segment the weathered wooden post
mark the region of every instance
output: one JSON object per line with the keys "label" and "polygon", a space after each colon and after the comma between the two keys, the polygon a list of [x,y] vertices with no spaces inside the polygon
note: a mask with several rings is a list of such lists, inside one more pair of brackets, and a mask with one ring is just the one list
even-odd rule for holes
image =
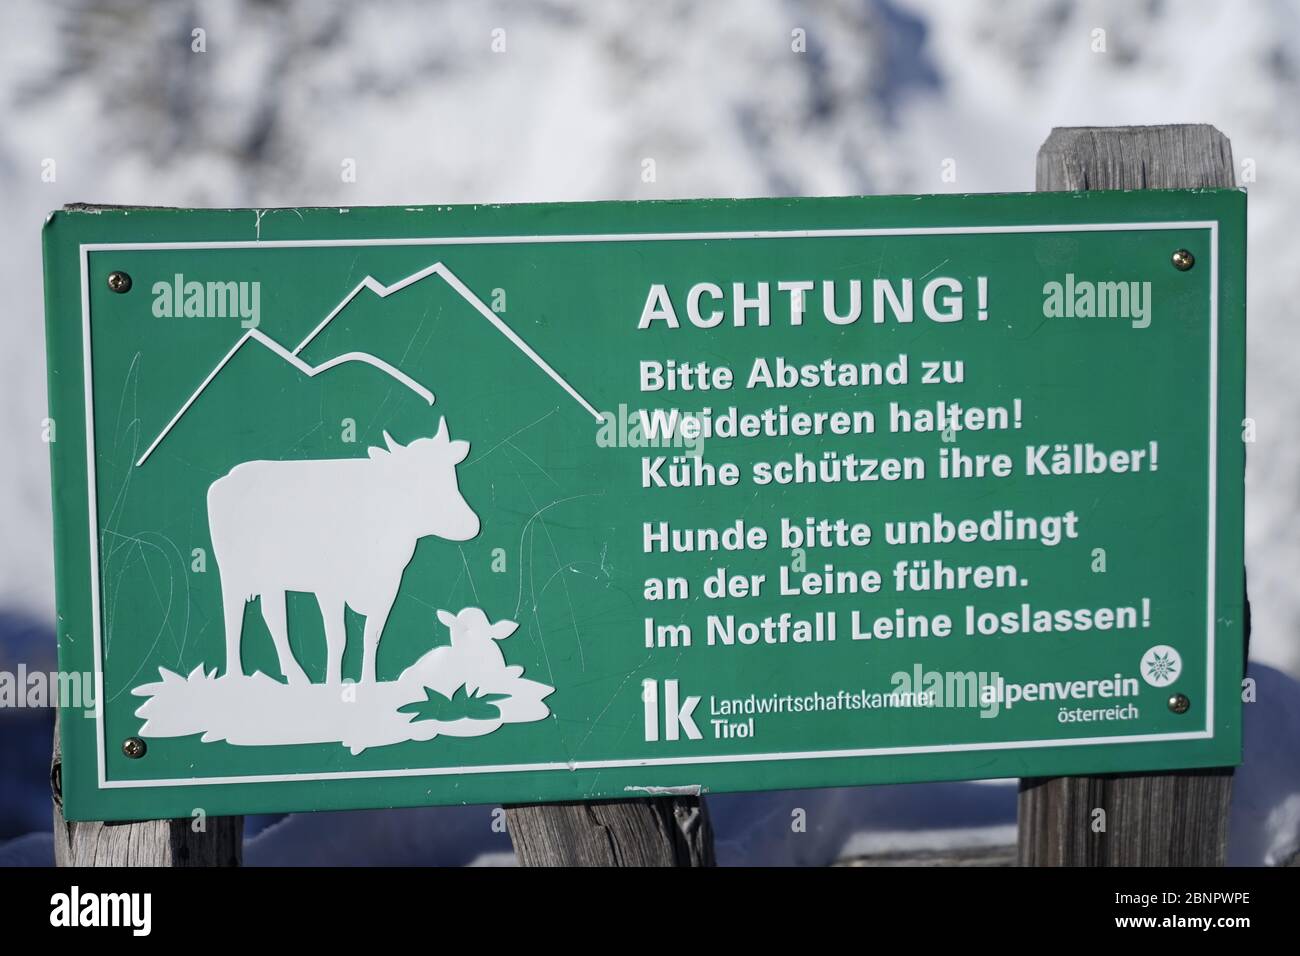
{"label": "weathered wooden post", "polygon": [[[1126,866],[1131,865],[1222,865],[1225,859],[1232,767],[1158,773],[1029,779],[1021,782],[1018,813],[1019,859],[1022,865]],[[1046,191],[1160,189],[1236,186],[1230,141],[1210,125],[1171,125],[1147,127],[1060,128],[1053,130],[1037,156],[1037,189]],[[1104,810],[1105,830],[1093,830],[1094,811]]]}
{"label": "weathered wooden post", "polygon": [[711,866],[715,863],[712,831],[703,798],[690,795],[676,795],[604,802],[520,805],[506,808],[507,822],[518,860],[523,866]]}
{"label": "weathered wooden post", "polygon": [[53,834],[56,865],[73,867],[132,866],[186,867],[191,866],[239,866],[242,860],[243,816],[206,818],[201,831],[196,831],[193,819],[155,820],[126,823],[70,822],[64,820],[62,808],[62,761],[57,708],[51,776],[53,799]]}

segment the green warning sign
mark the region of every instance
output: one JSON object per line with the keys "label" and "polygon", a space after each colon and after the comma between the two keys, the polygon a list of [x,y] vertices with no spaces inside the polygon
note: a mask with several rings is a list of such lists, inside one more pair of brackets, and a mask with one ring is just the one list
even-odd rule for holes
{"label": "green warning sign", "polygon": [[626,797],[678,786],[718,791],[1227,765],[1241,756],[1245,194],[1203,191],[357,209],[64,211],[51,216],[45,235],[65,802],[69,819],[173,818],[187,814]]}

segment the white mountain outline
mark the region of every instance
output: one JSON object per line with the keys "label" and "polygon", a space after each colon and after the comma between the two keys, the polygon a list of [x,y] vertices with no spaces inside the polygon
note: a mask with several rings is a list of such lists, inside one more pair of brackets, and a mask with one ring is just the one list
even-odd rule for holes
{"label": "white mountain outline", "polygon": [[347,352],[314,366],[300,358],[299,353],[365,288],[383,298],[431,275],[438,275],[524,354],[558,384],[598,421],[603,421],[602,414],[567,381],[561,376],[449,269],[440,260],[388,286],[367,274],[292,351],[256,328],[246,331],[209,373],[137,460],[136,468],[144,463],[218,374],[249,340],[256,341],[307,376],[312,377],[337,366],[354,362],[367,364],[384,372],[432,405],[436,399],[430,391],[390,364],[369,353]]}

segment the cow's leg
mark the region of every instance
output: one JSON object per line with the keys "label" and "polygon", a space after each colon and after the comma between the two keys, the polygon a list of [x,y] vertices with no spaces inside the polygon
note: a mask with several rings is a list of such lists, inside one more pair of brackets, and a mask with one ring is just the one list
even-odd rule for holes
{"label": "cow's leg", "polygon": [[263,616],[271,635],[278,657],[281,671],[290,684],[308,683],[307,676],[292,654],[288,637],[285,591],[268,591],[261,594],[261,607]]}
{"label": "cow's leg", "polygon": [[226,647],[226,676],[244,677],[241,656],[241,636],[246,603],[245,596],[231,588],[223,588],[222,596]]}
{"label": "cow's leg", "polygon": [[375,607],[366,619],[364,631],[363,661],[361,683],[366,684],[376,682],[377,647],[393,603],[396,596],[396,591]]}
{"label": "cow's leg", "polygon": [[346,629],[345,602],[339,599],[331,598],[318,594],[317,598],[325,629],[327,649],[326,683],[337,686],[342,680],[342,664],[346,646]]}

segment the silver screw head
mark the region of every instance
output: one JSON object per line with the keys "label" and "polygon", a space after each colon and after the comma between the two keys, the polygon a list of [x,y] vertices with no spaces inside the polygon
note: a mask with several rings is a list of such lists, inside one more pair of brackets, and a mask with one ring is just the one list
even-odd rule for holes
{"label": "silver screw head", "polygon": [[1195,265],[1195,259],[1191,252],[1185,249],[1178,249],[1171,255],[1171,261],[1174,267],[1180,271],[1188,271]]}
{"label": "silver screw head", "polygon": [[130,737],[123,741],[122,747],[122,751],[125,756],[131,759],[138,759],[144,756],[147,750],[147,745],[140,737]]}
{"label": "silver screw head", "polygon": [[132,285],[132,281],[130,277],[127,273],[120,271],[113,271],[108,275],[107,280],[108,286],[112,292],[122,294],[128,292]]}
{"label": "silver screw head", "polygon": [[1190,701],[1188,697],[1182,694],[1175,694],[1170,697],[1168,701],[1168,707],[1174,714],[1185,714],[1190,708]]}

